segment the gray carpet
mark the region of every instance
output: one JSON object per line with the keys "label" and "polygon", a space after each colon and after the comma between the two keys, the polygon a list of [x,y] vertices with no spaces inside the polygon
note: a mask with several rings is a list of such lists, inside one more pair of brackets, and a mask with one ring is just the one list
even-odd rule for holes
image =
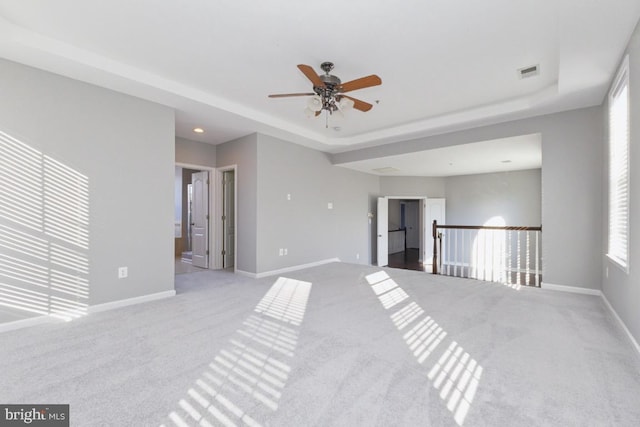
{"label": "gray carpet", "polygon": [[261,280],[245,279],[226,272],[202,272],[176,276],[177,297],[87,316],[73,322],[42,325],[0,334],[0,403],[70,403],[73,426],[166,426],[203,425],[340,426],[635,426],[640,425],[640,359],[599,297],[524,288],[519,291],[499,284],[434,276],[425,273],[337,263]]}

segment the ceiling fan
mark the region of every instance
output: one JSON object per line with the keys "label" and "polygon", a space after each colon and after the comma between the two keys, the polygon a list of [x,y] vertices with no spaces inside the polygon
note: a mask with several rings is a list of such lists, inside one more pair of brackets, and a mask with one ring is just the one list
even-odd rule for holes
{"label": "ceiling fan", "polygon": [[356,90],[379,85],[383,82],[377,75],[371,75],[357,79],[344,83],[336,76],[329,73],[334,67],[333,62],[322,62],[321,67],[325,74],[318,75],[311,66],[302,64],[296,65],[300,70],[313,84],[313,92],[307,93],[271,94],[269,98],[276,98],[302,96],[312,96],[309,100],[305,111],[308,116],[319,116],[323,111],[327,111],[327,121],[329,115],[335,112],[341,113],[344,110],[352,108],[365,112],[369,111],[374,105],[368,103],[344,94],[344,93]]}

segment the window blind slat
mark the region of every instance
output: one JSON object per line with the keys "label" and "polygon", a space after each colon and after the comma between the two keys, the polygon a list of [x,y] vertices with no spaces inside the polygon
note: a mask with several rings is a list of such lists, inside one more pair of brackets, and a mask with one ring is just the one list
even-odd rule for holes
{"label": "window blind slat", "polygon": [[612,87],[609,97],[609,212],[608,255],[614,260],[626,268],[628,260],[629,190],[629,111],[628,88],[628,56],[624,61]]}

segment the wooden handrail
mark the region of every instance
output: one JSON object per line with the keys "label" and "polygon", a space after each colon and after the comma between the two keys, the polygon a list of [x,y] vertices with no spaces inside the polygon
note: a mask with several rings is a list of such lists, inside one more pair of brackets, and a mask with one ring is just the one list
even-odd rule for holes
{"label": "wooden handrail", "polygon": [[509,230],[532,231],[541,231],[543,227],[539,226],[534,227],[528,226],[487,226],[453,225],[437,225],[437,223],[434,219],[434,227],[437,229],[473,229],[504,230]]}

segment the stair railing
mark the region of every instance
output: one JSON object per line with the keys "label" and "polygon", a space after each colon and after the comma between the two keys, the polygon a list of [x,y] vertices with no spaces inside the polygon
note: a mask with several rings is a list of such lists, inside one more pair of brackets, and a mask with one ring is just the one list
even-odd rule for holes
{"label": "stair railing", "polygon": [[510,285],[519,285],[540,287],[542,279],[541,238],[542,227],[514,226],[439,225],[434,220],[432,229],[433,239],[433,258],[432,273],[504,283]]}

